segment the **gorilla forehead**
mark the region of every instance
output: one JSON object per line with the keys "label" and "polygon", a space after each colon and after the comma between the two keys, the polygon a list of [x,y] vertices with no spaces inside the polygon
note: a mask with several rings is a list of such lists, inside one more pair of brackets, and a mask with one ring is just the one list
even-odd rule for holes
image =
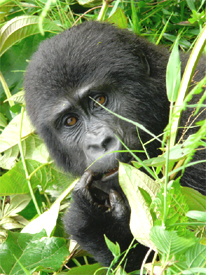
{"label": "gorilla forehead", "polygon": [[[93,24],[89,23],[74,27],[52,38],[47,40],[40,45],[39,49],[34,55],[28,67],[26,80],[29,74],[32,74],[34,88],[36,91],[46,89],[48,95],[58,93],[58,97],[61,92],[65,95],[65,87],[71,88],[75,87],[76,88],[81,87],[83,83],[86,85],[94,81],[100,77],[102,81],[102,76],[108,80],[107,78],[115,77],[119,82],[125,74],[127,74],[127,68],[130,67],[130,77],[132,77],[132,67],[134,70],[136,79],[138,77],[136,68],[138,59],[136,54],[133,59],[134,47],[133,43],[134,37],[127,32],[121,31],[107,24],[100,24],[92,22]],[[137,65],[141,67],[141,62]],[[108,31],[104,31],[105,27]],[[45,83],[45,78],[48,81]]]}

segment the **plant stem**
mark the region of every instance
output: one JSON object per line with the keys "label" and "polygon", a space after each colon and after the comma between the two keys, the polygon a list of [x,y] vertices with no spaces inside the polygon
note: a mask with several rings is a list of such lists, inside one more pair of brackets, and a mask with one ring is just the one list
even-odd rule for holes
{"label": "plant stem", "polygon": [[109,4],[114,0],[111,1],[103,0],[103,4],[98,17],[97,20],[98,21],[104,21],[105,15],[107,11]]}
{"label": "plant stem", "polygon": [[10,99],[12,96],[10,92],[9,88],[4,78],[2,73],[0,71],[0,82],[1,82],[7,98],[9,102],[10,107],[14,106],[14,101]]}
{"label": "plant stem", "polygon": [[188,90],[192,78],[194,74],[195,69],[202,52],[204,49],[206,42],[206,26],[205,26],[200,34],[196,43],[193,49],[186,66],[182,79],[179,90],[179,94],[173,110],[174,118],[171,128],[171,139],[170,146],[173,147],[175,143],[177,131],[182,110],[181,107]]}
{"label": "plant stem", "polygon": [[22,131],[23,119],[25,107],[23,106],[21,110],[21,119],[19,132],[18,143],[21,157],[23,165],[25,172],[26,177],[28,186],[29,188],[30,194],[33,201],[35,207],[38,214],[39,215],[41,215],[41,212],[38,205],[32,188],[28,172],[25,160],[22,146],[21,137]]}

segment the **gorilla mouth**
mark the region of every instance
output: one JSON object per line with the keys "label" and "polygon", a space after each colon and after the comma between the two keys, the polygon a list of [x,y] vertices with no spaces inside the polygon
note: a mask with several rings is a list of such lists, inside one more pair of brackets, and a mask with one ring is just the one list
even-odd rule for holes
{"label": "gorilla mouth", "polygon": [[111,169],[107,172],[105,173],[104,173],[101,180],[103,181],[109,177],[112,176],[114,176],[114,173],[116,175],[118,171],[118,167],[115,168]]}
{"label": "gorilla mouth", "polygon": [[93,180],[95,181],[99,181],[103,182],[110,179],[111,178],[115,177],[116,175],[117,177],[118,171],[118,167],[114,167],[116,168],[112,168],[107,171],[102,173],[98,172],[97,173],[93,172]]}
{"label": "gorilla mouth", "polygon": [[102,210],[107,211],[111,208],[111,206],[109,196],[111,189],[111,182],[118,178],[118,167],[117,167],[110,169],[103,173],[93,173],[92,181],[90,187],[89,186],[90,193],[92,197],[94,203],[98,205],[98,207],[102,208]]}

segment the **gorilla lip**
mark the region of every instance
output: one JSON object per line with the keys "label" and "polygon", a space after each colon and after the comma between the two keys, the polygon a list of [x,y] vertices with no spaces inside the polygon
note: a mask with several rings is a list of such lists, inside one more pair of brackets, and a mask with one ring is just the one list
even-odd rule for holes
{"label": "gorilla lip", "polygon": [[101,181],[105,181],[110,178],[113,177],[115,177],[118,173],[118,167],[114,167],[116,168],[113,168],[103,173],[93,173],[93,179],[96,181],[100,180]]}
{"label": "gorilla lip", "polygon": [[118,167],[114,168],[113,168],[108,171],[109,172],[104,173],[102,177],[102,181],[103,181],[110,177],[111,175],[112,177],[115,176],[118,172]]}

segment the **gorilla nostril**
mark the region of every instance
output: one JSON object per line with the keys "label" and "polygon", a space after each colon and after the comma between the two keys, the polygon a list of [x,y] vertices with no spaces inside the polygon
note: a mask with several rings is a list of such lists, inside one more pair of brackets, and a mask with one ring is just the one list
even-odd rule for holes
{"label": "gorilla nostril", "polygon": [[102,147],[105,151],[111,148],[114,140],[112,137],[108,137],[104,139],[101,145],[102,145]]}

